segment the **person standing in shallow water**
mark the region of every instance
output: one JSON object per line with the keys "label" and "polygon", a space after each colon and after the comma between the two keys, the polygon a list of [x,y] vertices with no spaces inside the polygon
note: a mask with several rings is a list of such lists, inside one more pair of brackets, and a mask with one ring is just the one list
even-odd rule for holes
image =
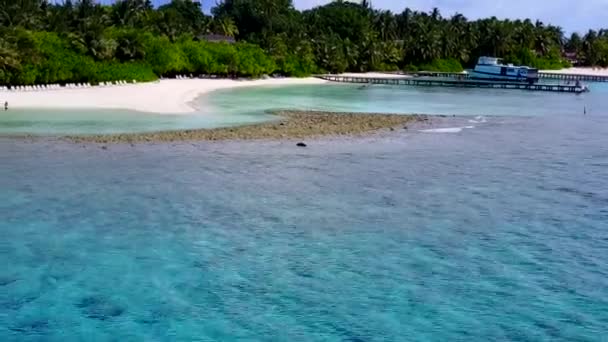
{"label": "person standing in shallow water", "polygon": [[8,109],[8,101],[5,101],[4,108],[5,111],[9,110]]}

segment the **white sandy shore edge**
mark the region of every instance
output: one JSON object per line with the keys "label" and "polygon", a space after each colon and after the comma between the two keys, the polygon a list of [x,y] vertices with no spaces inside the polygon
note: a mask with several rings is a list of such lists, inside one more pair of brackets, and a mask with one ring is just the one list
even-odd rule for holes
{"label": "white sandy shore edge", "polygon": [[75,89],[65,89],[34,91],[20,91],[12,92],[0,91],[0,100],[1,104],[8,100],[9,108],[26,109],[32,108],[57,109],[122,109],[163,114],[185,114],[194,112],[197,110],[189,104],[200,95],[216,90],[249,86],[274,86],[312,84],[321,84],[326,82],[315,78],[282,78],[278,79],[248,80],[206,79],[162,80],[158,82]]}
{"label": "white sandy shore edge", "polygon": [[608,68],[586,68],[575,67],[571,68],[557,70],[542,70],[542,72],[547,73],[552,73],[571,74],[579,75],[602,76],[608,76]]}

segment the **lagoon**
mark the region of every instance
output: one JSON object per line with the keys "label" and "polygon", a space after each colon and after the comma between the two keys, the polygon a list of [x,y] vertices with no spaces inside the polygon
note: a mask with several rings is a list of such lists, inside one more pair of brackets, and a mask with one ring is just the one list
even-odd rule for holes
{"label": "lagoon", "polygon": [[232,113],[242,113],[245,109],[250,112],[258,112],[268,109],[299,109],[353,112],[367,112],[409,114],[484,115],[517,116],[571,114],[581,114],[585,105],[590,111],[603,109],[604,99],[608,92],[608,83],[592,83],[591,92],[579,95],[541,92],[532,92],[512,90],[427,87],[400,87],[376,85],[364,88],[359,85],[331,84],[278,87],[263,87],[228,89],[209,94],[201,100],[207,101],[214,107]]}
{"label": "lagoon", "polygon": [[168,130],[223,127],[272,120],[274,116],[266,114],[266,110],[279,109],[318,110],[352,112],[370,112],[408,114],[415,113],[423,114],[527,116],[534,115],[579,115],[586,109],[588,113],[601,110],[608,92],[608,84],[595,83],[591,85],[592,92],[580,95],[504,90],[373,86],[361,90],[358,86],[338,84],[245,87],[215,91],[200,96],[192,105],[199,110],[192,114],[154,114],[123,110],[96,110],[92,109],[48,110],[35,109],[0,111],[0,134],[24,134],[47,135],[117,133],[135,133]]}
{"label": "lagoon", "polygon": [[608,154],[604,143],[608,130],[608,115],[490,118],[486,122],[458,133],[401,133],[393,137],[312,141],[305,150],[286,142],[233,142],[186,144],[112,145],[105,149],[54,141],[0,139],[0,196],[0,230],[4,236],[0,245],[0,335],[5,340],[150,340],[263,341],[509,340],[602,341],[608,323]]}
{"label": "lagoon", "polygon": [[[288,141],[124,144],[101,146],[45,139],[28,140],[0,137],[0,261],[0,338],[7,341],[18,340],[74,341],[78,340],[329,341],[523,341],[603,341],[608,334],[608,111],[600,90],[579,96],[513,92],[475,93],[465,97],[460,90],[370,88],[364,91],[330,85],[317,87],[254,88],[212,93],[200,99],[228,116],[250,115],[258,119],[264,109],[294,107],[406,113],[416,111],[479,115],[484,118],[465,118],[473,128],[429,132],[399,131],[387,136],[311,140],[305,150]],[[127,126],[136,128],[144,122],[134,118]],[[121,130],[109,120],[101,126]]]}

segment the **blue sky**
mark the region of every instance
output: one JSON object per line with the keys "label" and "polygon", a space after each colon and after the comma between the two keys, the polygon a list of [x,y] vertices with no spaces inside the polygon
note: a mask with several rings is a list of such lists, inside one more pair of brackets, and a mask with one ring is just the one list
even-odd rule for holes
{"label": "blue sky", "polygon": [[[578,31],[585,33],[589,28],[598,29],[608,26],[608,0],[493,0],[372,0],[372,5],[376,8],[382,8],[389,9],[395,12],[401,12],[406,6],[414,9],[427,11],[435,7],[439,8],[445,17],[459,12],[471,19],[494,16],[501,18],[523,18],[540,19],[544,22],[549,22],[563,27],[566,32]],[[327,3],[331,0],[293,0],[296,7],[300,9],[313,7]],[[202,0],[203,5],[207,9],[214,5],[217,0]],[[152,0],[156,5],[168,2],[168,0]],[[102,2],[111,2],[111,0],[105,0]]]}

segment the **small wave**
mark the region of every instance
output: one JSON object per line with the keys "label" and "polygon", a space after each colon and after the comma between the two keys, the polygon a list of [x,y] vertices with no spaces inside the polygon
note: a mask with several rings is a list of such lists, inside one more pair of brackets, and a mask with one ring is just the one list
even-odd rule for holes
{"label": "small wave", "polygon": [[468,120],[469,123],[486,123],[487,121],[487,119],[483,116],[476,116],[474,120]]}
{"label": "small wave", "polygon": [[463,127],[456,127],[438,128],[432,129],[420,130],[420,132],[427,133],[458,133],[462,131],[464,129],[472,129],[476,127],[474,126],[465,126]]}
{"label": "small wave", "polygon": [[458,133],[462,131],[463,127],[451,127],[449,128],[438,128],[434,129],[420,130],[420,132],[427,133]]}

